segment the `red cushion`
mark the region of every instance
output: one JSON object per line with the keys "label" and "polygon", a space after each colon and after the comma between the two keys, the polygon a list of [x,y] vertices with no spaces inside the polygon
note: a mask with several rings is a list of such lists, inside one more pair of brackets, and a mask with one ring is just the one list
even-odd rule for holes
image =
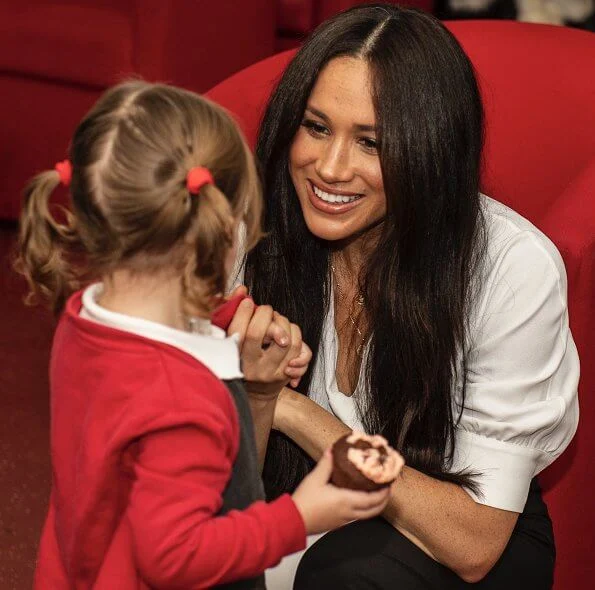
{"label": "red cushion", "polygon": [[275,55],[261,61],[237,73],[208,91],[206,95],[231,111],[237,121],[240,125],[250,145],[254,147],[260,120],[262,116],[267,99],[274,85],[285,67],[296,51],[294,49]]}
{"label": "red cushion", "polygon": [[119,11],[106,8],[56,4],[36,4],[29,10],[16,9],[8,5],[0,9],[0,70],[17,74],[99,87],[105,87],[114,83],[118,77],[133,72],[132,58],[133,48],[131,24],[126,15]]}
{"label": "red cushion", "polygon": [[487,132],[483,186],[485,191],[515,208],[535,222],[539,220],[571,181],[586,167],[595,151],[595,77],[592,72],[595,61],[595,37],[591,33],[563,27],[496,21],[453,21],[447,25],[458,38],[474,63],[482,89],[486,112]]}

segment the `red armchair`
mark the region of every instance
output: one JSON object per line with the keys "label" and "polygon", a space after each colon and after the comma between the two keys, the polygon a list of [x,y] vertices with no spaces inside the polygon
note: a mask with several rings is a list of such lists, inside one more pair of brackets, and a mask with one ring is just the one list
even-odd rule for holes
{"label": "red armchair", "polygon": [[[540,477],[554,524],[557,547],[556,590],[577,590],[590,587],[595,576],[592,541],[595,519],[592,500],[595,477],[590,466],[595,449],[595,370],[593,357],[595,324],[595,206],[592,199],[595,186],[595,81],[591,69],[595,61],[595,37],[588,33],[566,28],[510,22],[464,21],[447,24],[467,51],[477,70],[486,107],[487,136],[482,184],[485,192],[513,207],[547,233],[561,251],[568,271],[570,322],[581,358],[582,372],[580,386],[581,422],[576,436],[568,451]],[[209,96],[236,114],[250,141],[254,141],[259,119],[272,86],[293,53],[285,52],[246,69],[211,90]]]}
{"label": "red armchair", "polygon": [[52,165],[64,156],[75,125],[104,89],[127,76],[137,74],[149,80],[170,82],[201,92],[238,70],[274,52],[275,14],[273,0],[253,0],[249,2],[196,0],[28,0],[24,2],[0,2],[0,95],[2,99],[0,127],[3,182],[0,197],[0,218],[14,218],[18,215],[20,198],[24,182],[36,172]]}

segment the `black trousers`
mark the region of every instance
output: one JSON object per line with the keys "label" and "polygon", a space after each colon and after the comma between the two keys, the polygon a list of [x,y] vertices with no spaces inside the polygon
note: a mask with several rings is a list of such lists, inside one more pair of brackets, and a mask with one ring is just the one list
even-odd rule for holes
{"label": "black trousers", "polygon": [[528,499],[508,544],[501,558],[485,578],[476,584],[469,584],[463,581],[450,570],[430,558],[382,518],[356,522],[329,533],[309,548],[301,560],[295,577],[294,590],[327,590],[334,589],[361,590],[461,590],[465,589],[488,590],[548,590],[552,588],[555,551],[551,522],[536,479],[531,484]]}

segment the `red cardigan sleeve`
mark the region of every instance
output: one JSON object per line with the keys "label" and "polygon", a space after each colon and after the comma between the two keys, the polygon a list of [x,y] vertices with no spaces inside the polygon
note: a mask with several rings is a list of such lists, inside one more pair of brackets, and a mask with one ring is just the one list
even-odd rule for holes
{"label": "red cardigan sleeve", "polygon": [[206,587],[239,579],[253,577],[279,562],[282,557],[304,548],[306,535],[303,520],[290,496],[285,495],[271,503],[256,502],[243,511],[232,511],[223,516],[215,516],[222,506],[222,494],[229,479],[234,458],[232,449],[233,431],[222,412],[208,412],[205,407],[201,425],[182,426],[152,433],[140,439],[134,467],[135,479],[131,492],[127,514],[132,533],[134,552],[139,572],[152,587],[168,589]]}

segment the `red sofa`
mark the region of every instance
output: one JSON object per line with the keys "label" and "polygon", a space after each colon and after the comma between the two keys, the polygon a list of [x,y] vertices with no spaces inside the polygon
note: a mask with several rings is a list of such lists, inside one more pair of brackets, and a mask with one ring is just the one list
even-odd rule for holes
{"label": "red sofa", "polygon": [[[0,219],[14,219],[18,216],[23,185],[34,174],[63,158],[75,125],[103,91],[109,86],[130,75],[139,75],[147,80],[167,82],[202,92],[238,70],[274,53],[279,48],[293,47],[318,24],[329,16],[365,0],[251,0],[247,2],[228,0],[28,0],[24,2],[0,2],[0,94],[3,108],[0,112],[0,135],[3,139],[2,153],[4,177],[0,197]],[[404,0],[403,4],[431,10],[434,0]],[[67,200],[63,190],[58,199]]]}
{"label": "red sofa", "polygon": [[22,187],[28,178],[64,157],[75,126],[105,88],[134,73],[148,80],[171,82],[201,92],[242,68],[273,53],[275,44],[275,10],[273,0],[253,0],[249,2],[197,0],[27,0],[0,3],[0,95],[2,99],[0,127],[3,180],[0,195],[0,219],[17,218]]}
{"label": "red sofa", "polygon": [[[595,288],[595,106],[595,35],[567,28],[502,21],[461,21],[447,24],[467,51],[477,70],[486,107],[487,137],[482,185],[485,192],[513,207],[547,233],[561,251],[568,272],[570,322],[581,358],[582,372],[580,386],[581,419],[576,436],[568,451],[540,477],[554,524],[557,545],[556,590],[577,590],[591,588],[595,577],[594,541],[595,515],[593,499],[595,476],[589,466],[595,450],[595,429],[590,422],[595,419],[595,315],[593,307]],[[289,51],[269,58],[237,74],[208,92],[210,97],[235,113],[250,141],[254,142],[259,119],[273,84],[293,53]]]}

